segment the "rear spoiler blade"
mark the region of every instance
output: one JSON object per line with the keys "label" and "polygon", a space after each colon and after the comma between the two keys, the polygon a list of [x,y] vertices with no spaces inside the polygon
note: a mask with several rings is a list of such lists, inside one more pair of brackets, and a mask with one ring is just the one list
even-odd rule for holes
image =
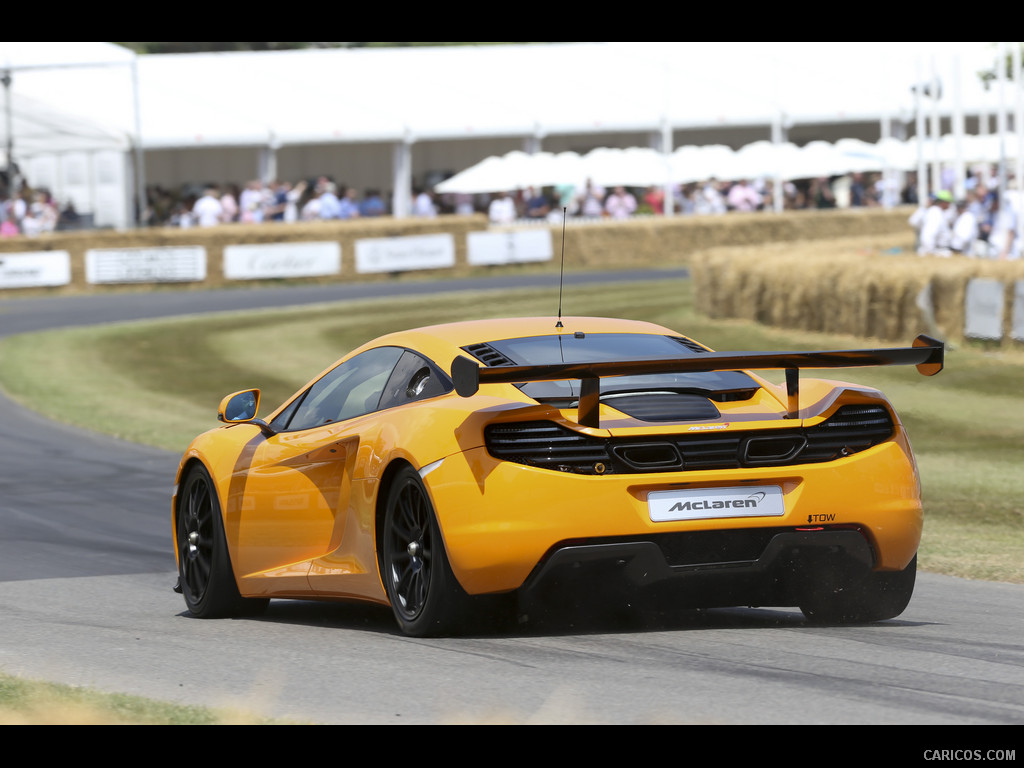
{"label": "rear spoiler blade", "polygon": [[464,398],[476,394],[481,384],[496,383],[511,383],[581,379],[582,389],[579,404],[579,424],[597,428],[601,378],[607,377],[664,373],[783,369],[786,373],[788,418],[796,418],[799,411],[799,370],[803,368],[817,369],[896,365],[915,365],[922,375],[931,376],[942,370],[944,358],[943,342],[921,334],[910,347],[876,349],[797,352],[747,352],[703,353],[683,358],[550,364],[546,365],[483,367],[469,358],[460,355],[452,363],[451,372],[457,393]]}

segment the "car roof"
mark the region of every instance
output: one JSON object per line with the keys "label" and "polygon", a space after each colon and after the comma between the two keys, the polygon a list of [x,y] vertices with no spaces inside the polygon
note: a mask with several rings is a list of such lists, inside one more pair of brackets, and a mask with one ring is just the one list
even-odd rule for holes
{"label": "car roof", "polygon": [[679,335],[675,331],[653,323],[615,318],[574,316],[561,318],[562,328],[557,327],[558,318],[549,316],[487,319],[435,325],[388,334],[378,338],[356,351],[379,346],[400,346],[418,350],[443,365],[450,363],[454,356],[461,354],[460,348],[468,345],[522,337],[583,333],[628,333],[666,335]]}
{"label": "car roof", "polygon": [[561,318],[562,327],[558,328],[558,317],[502,317],[424,327],[388,334],[375,340],[366,346],[406,346],[426,352],[443,347],[451,348],[453,355],[458,348],[471,344],[532,336],[556,336],[560,334],[587,333],[623,333],[668,335],[677,336],[677,332],[656,324],[613,317],[584,317],[574,316]]}

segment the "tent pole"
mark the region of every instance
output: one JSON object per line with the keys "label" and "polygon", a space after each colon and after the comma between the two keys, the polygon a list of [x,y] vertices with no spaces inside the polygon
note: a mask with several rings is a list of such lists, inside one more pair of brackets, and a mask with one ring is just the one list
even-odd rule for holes
{"label": "tent pole", "polygon": [[17,186],[14,173],[13,146],[13,123],[11,97],[11,90],[12,78],[10,69],[3,69],[2,80],[5,96],[5,109],[7,140],[6,145],[6,168],[8,188],[8,196],[13,198],[17,192]]}
{"label": "tent pole", "polygon": [[392,181],[393,186],[392,197],[392,213],[395,218],[405,218],[409,217],[412,187],[411,180],[411,140],[407,139],[395,142],[393,146]]}
{"label": "tent pole", "polygon": [[138,67],[137,56],[132,59],[132,77],[134,130],[135,134],[134,147],[134,155],[136,194],[136,209],[135,214],[131,219],[137,228],[142,225],[145,220],[148,201],[146,186],[146,180],[144,154],[142,144]]}

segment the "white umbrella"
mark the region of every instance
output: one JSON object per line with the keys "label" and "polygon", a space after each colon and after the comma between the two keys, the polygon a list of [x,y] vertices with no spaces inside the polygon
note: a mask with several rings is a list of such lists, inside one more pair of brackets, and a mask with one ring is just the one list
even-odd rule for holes
{"label": "white umbrella", "polygon": [[670,161],[673,182],[684,184],[704,181],[712,177],[723,180],[735,178],[736,162],[736,153],[727,145],[708,145],[704,146],[686,145],[675,150]]}
{"label": "white umbrella", "polygon": [[508,163],[505,156],[490,156],[473,166],[441,182],[435,186],[435,191],[439,193],[463,193],[470,194],[491,192],[509,189],[508,183]]}
{"label": "white umbrella", "polygon": [[623,149],[597,148],[583,156],[584,165],[587,175],[594,183],[604,187],[618,186],[641,187],[664,184],[669,178],[669,164],[661,153],[653,149],[635,147]]}

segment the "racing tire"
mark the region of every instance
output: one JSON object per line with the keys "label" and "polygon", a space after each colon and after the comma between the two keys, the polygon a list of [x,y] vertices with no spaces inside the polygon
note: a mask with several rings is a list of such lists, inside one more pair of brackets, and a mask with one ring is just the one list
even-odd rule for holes
{"label": "racing tire", "polygon": [[248,599],[240,595],[231,565],[220,506],[214,485],[205,467],[196,464],[187,474],[182,487],[177,514],[176,533],[178,550],[179,586],[189,612],[199,618],[220,618],[259,614],[269,603],[269,599]]}
{"label": "racing tire", "polygon": [[388,489],[383,527],[383,553],[381,568],[384,584],[396,621],[404,634],[415,637],[447,635],[459,628],[468,616],[470,599],[458,583],[451,568],[435,513],[426,490],[418,474],[408,466],[397,473]]}
{"label": "racing tire", "polygon": [[841,624],[877,622],[900,616],[910,602],[916,582],[917,556],[915,556],[903,571],[881,571],[868,573],[865,578],[848,582],[827,590],[820,590],[810,597],[799,607],[808,620],[817,624]]}

